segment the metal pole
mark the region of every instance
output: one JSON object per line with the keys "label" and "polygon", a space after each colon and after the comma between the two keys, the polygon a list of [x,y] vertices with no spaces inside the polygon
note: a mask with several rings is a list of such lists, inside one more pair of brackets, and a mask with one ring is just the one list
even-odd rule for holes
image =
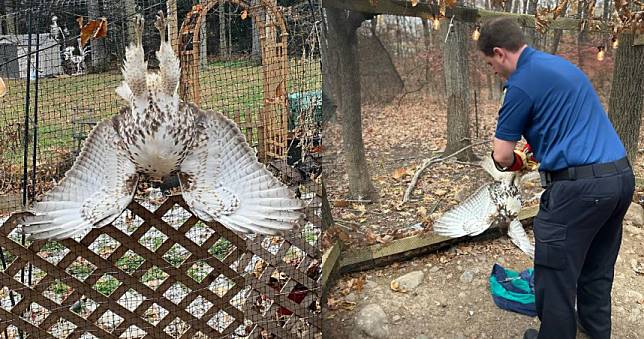
{"label": "metal pole", "polygon": [[[38,16],[36,23],[37,30],[36,31],[36,49],[37,47],[35,58],[35,79],[34,88],[35,92],[34,101],[34,108],[33,106],[34,113],[33,136],[32,165],[32,170],[31,191],[30,200],[33,201],[35,197],[36,178],[37,166],[36,167],[37,159],[37,153],[38,149],[37,147],[38,125],[38,109],[39,87],[39,73],[40,69],[39,66],[40,42],[39,35],[40,37],[39,29],[40,25],[41,9],[39,4],[37,12]],[[32,286],[33,266],[31,261],[28,266],[28,286]]]}
{"label": "metal pole", "polygon": [[[28,18],[28,46],[27,53],[28,57],[27,62],[26,87],[25,100],[25,126],[24,141],[23,164],[23,182],[22,203],[23,207],[27,207],[28,177],[28,139],[29,125],[30,99],[31,71],[32,67],[31,58],[32,40],[33,18],[33,11],[29,11]],[[21,270],[21,283],[25,283],[25,272],[24,267]],[[21,236],[21,243],[24,247],[27,239],[23,233]],[[33,9],[33,0],[30,0],[29,7]],[[19,330],[19,337],[23,339],[22,332]]]}

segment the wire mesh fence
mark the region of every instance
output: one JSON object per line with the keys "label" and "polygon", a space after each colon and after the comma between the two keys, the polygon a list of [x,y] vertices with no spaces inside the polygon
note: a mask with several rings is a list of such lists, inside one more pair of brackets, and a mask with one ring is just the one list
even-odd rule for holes
{"label": "wire mesh fence", "polygon": [[[0,284],[0,336],[9,338],[50,337],[102,338],[107,337],[263,337],[320,337],[320,211],[322,204],[319,155],[321,140],[321,81],[318,32],[320,14],[319,1],[212,1],[190,2],[124,0],[120,1],[64,0],[56,1],[10,1],[0,16],[0,75],[8,91],[1,99],[0,211],[5,215],[0,233],[2,265]],[[143,45],[149,69],[159,68],[155,53],[161,40],[153,25],[158,10],[168,13],[171,42],[181,61],[182,77],[180,88],[182,99],[196,103],[200,108],[220,111],[236,122],[262,162],[305,202],[306,223],[301,229],[281,237],[239,235],[217,224],[205,224],[192,215],[173,186],[140,183],[135,201],[113,224],[60,242],[26,241],[12,221],[6,221],[9,213],[22,209],[56,184],[73,163],[91,129],[102,120],[117,114],[126,104],[114,91],[122,79],[120,69],[127,45],[133,40],[135,14],[144,16]]]}

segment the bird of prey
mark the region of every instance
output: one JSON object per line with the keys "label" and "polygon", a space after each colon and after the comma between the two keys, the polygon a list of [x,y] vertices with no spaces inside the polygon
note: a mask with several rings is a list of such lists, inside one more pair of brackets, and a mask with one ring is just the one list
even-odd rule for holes
{"label": "bird of prey", "polygon": [[531,242],[517,217],[522,205],[519,189],[521,175],[517,172],[502,172],[496,169],[490,156],[485,158],[480,165],[493,177],[494,182],[482,186],[462,203],[444,214],[433,225],[434,234],[455,238],[466,236],[477,236],[493,225],[505,230],[511,241],[522,251],[532,257],[534,256],[534,246]]}
{"label": "bird of prey", "polygon": [[22,221],[23,231],[33,239],[62,239],[72,237],[90,228],[107,226],[118,217],[133,199],[139,179],[161,182],[174,175],[178,177],[183,198],[194,215],[207,222],[217,221],[230,229],[243,233],[281,234],[299,225],[303,217],[303,204],[288,187],[275,178],[258,159],[235,123],[219,112],[202,110],[192,104],[180,100],[177,91],[180,78],[180,64],[165,35],[167,27],[162,12],[154,24],[161,34],[161,45],[156,53],[160,67],[159,72],[148,72],[142,45],[143,17],[135,17],[135,40],[127,48],[122,72],[124,80],[115,92],[129,103],[119,114],[98,124],[88,136],[78,157],[63,179],[38,202],[34,203]]}

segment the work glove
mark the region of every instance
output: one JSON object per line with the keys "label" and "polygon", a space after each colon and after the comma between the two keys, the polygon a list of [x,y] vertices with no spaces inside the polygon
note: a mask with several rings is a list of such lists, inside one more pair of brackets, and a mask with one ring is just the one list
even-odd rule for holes
{"label": "work glove", "polygon": [[529,171],[535,170],[538,166],[538,162],[535,158],[532,150],[530,145],[527,142],[521,149],[520,153],[521,152],[525,155],[525,159],[522,158],[523,162],[523,167],[522,169]]}
{"label": "work glove", "polygon": [[[535,169],[538,165],[532,154],[531,149],[528,144],[528,146],[523,146],[522,150],[514,150],[513,154],[514,156],[513,162],[509,167],[504,167],[497,163],[494,159],[493,154],[491,155],[493,159],[494,164],[498,170],[503,172],[510,171],[519,171],[523,170],[530,171]],[[527,153],[523,150],[529,150]]]}

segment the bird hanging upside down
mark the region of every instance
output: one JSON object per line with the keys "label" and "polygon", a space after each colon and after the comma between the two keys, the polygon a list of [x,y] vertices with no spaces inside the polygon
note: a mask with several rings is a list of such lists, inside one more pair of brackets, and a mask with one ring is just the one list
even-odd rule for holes
{"label": "bird hanging upside down", "polygon": [[481,165],[494,179],[493,183],[482,186],[462,203],[444,214],[433,224],[433,230],[435,234],[454,238],[466,236],[475,236],[481,234],[491,226],[495,225],[506,231],[511,240],[519,249],[527,254],[532,258],[534,254],[534,246],[531,242],[517,217],[522,205],[519,189],[520,176],[518,172],[501,172],[494,165],[491,157],[485,157]]}
{"label": "bird hanging upside down", "polygon": [[130,104],[116,116],[97,125],[89,135],[75,163],[58,185],[46,194],[40,202],[36,202],[21,222],[24,233],[30,234],[30,239],[62,239],[74,236],[92,227],[102,227],[111,223],[119,216],[133,199],[139,180],[145,178],[154,181],[162,181],[173,175],[178,176],[183,198],[194,215],[207,222],[216,221],[233,230],[245,233],[280,234],[297,226],[303,217],[303,203],[258,161],[255,154],[234,122],[218,112],[202,110],[195,106],[180,100],[177,91],[180,78],[180,64],[166,37],[166,25],[162,11],[154,24],[161,34],[161,45],[156,53],[160,67],[159,73],[148,72],[142,45],[143,17],[135,17],[135,40],[127,49],[123,69],[124,82],[115,91]]}

